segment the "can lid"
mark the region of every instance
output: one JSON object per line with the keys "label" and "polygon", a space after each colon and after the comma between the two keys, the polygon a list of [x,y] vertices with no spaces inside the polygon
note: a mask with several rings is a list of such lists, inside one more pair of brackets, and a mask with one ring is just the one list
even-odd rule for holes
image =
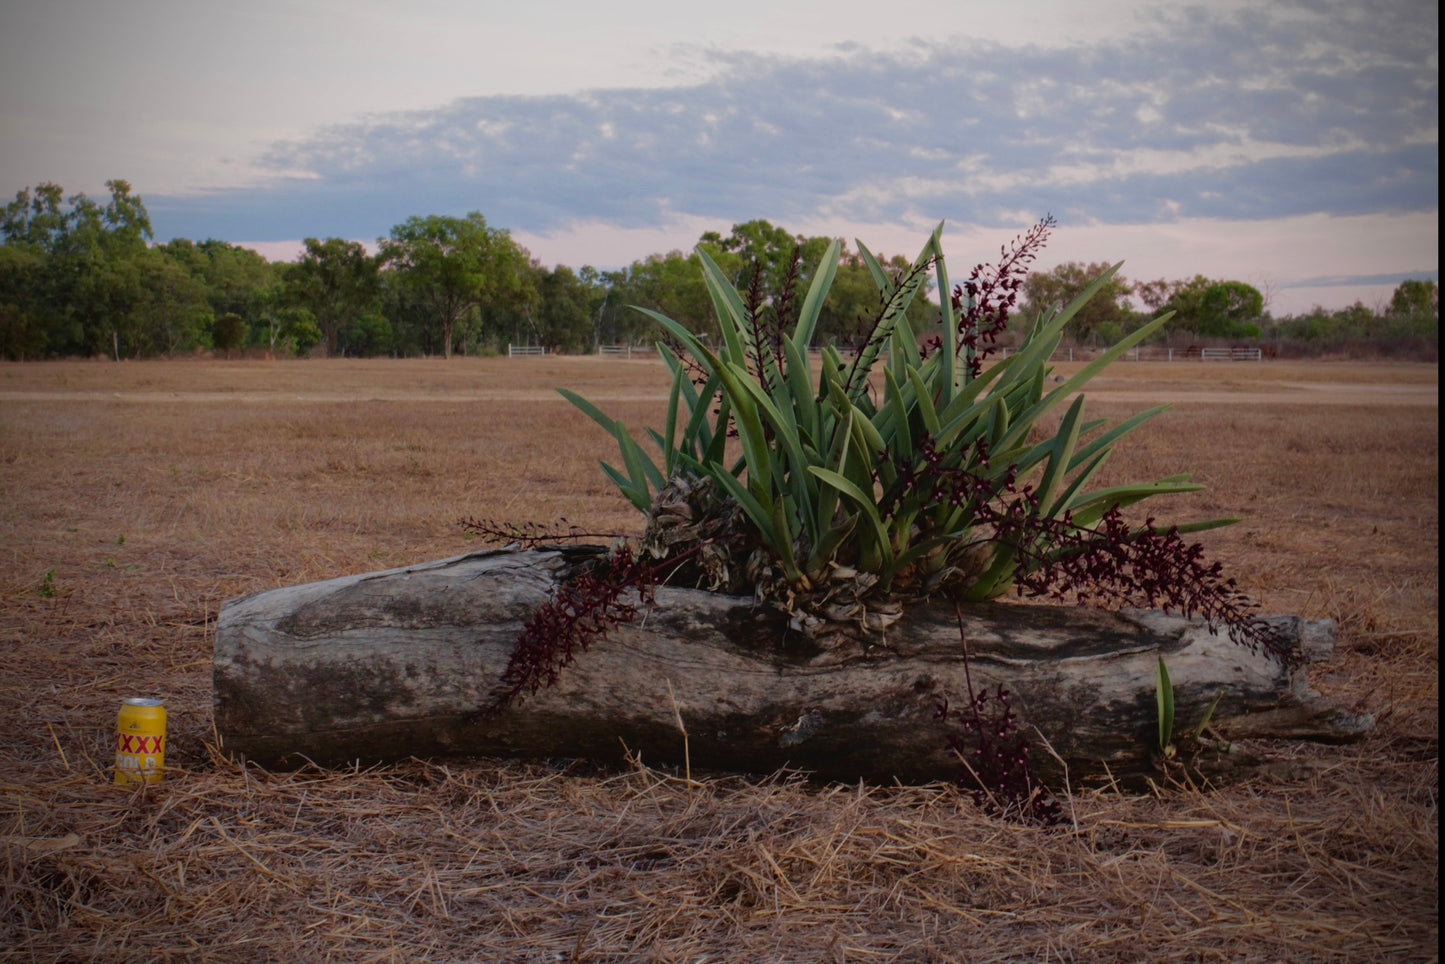
{"label": "can lid", "polygon": [[122,701],[123,705],[141,707],[159,707],[164,706],[164,702],[160,699],[148,698],[127,698]]}

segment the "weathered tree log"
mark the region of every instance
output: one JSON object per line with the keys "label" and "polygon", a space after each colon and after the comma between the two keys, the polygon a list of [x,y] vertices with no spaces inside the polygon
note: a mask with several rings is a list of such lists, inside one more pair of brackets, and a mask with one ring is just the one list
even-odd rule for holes
{"label": "weathered tree log", "polygon": [[[943,701],[966,707],[969,697],[958,621],[951,604],[913,606],[868,656],[810,653],[789,636],[782,616],[747,599],[664,586],[646,619],[616,628],[565,670],[559,683],[489,718],[476,712],[494,697],[524,621],[588,549],[483,552],[422,565],[260,593],[224,604],[215,636],[215,721],[224,749],[265,765],[337,764],[456,754],[621,761],[629,750],[648,763],[683,763],[685,738],[693,767],[765,773],[787,765],[827,778],[917,781],[950,779],[960,772],[935,712]],[[1003,603],[969,608],[963,617],[972,683],[978,691],[1003,684],[1026,731],[1042,737],[1033,759],[1045,780],[1060,778],[1063,764],[1073,784],[1134,778],[1157,767],[1156,664],[1162,654],[1175,684],[1176,733],[1193,729],[1222,692],[1213,714],[1214,749],[1202,766],[1218,771],[1243,758],[1223,741],[1267,737],[1343,742],[1357,738],[1372,726],[1371,717],[1347,714],[1309,690],[1304,674],[1210,632],[1202,624],[1153,612],[1120,613]],[[1333,624],[1278,616],[1278,623],[1310,662],[1327,658],[1334,645]]]}

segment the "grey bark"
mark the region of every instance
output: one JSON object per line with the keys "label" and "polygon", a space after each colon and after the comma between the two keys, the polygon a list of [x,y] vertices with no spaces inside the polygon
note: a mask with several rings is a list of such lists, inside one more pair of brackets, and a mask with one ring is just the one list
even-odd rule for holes
{"label": "grey bark", "polygon": [[[646,618],[614,629],[563,672],[560,682],[490,717],[476,712],[493,699],[524,622],[587,549],[483,552],[412,567],[269,591],[228,602],[220,610],[215,649],[215,721],[224,749],[267,766],[328,765],[456,754],[621,761],[629,751],[648,764],[682,764],[686,751],[693,767],[767,773],[788,765],[827,778],[920,782],[954,778],[961,768],[943,738],[970,700],[959,625],[951,604],[913,606],[869,655],[809,652],[788,633],[781,615],[748,599],[663,586]],[[1066,777],[1074,785],[1135,780],[1157,768],[1156,664],[1163,655],[1176,690],[1176,734],[1190,733],[1216,699],[1208,751],[1196,760],[1205,772],[1223,773],[1252,761],[1235,741],[1263,737],[1344,742],[1367,733],[1372,718],[1343,712],[1309,689],[1303,669],[1290,670],[1191,621],[1155,612],[1110,613],[1083,609],[1001,603],[968,607],[962,622],[974,690],[1006,688],[1025,731],[1035,738],[1034,763],[1046,783]],[[1332,623],[1276,617],[1309,662],[1327,658],[1335,643]],[[956,709],[949,724],[934,718],[945,700]]]}

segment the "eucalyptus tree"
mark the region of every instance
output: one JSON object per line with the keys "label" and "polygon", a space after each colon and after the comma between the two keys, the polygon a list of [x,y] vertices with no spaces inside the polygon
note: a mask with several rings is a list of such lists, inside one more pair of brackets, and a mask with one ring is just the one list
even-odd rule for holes
{"label": "eucalyptus tree", "polygon": [[53,253],[59,249],[69,229],[69,218],[64,208],[64,191],[59,185],[45,181],[33,190],[28,187],[17,192],[15,198],[0,213],[0,237],[6,246],[19,247],[38,252]]}
{"label": "eucalyptus tree", "polygon": [[376,308],[379,294],[378,261],[368,254],[361,243],[333,237],[323,240],[308,238],[304,240],[305,250],[299,261],[286,270],[286,300],[293,306],[307,308],[319,329],[328,355],[338,354],[342,347],[342,333],[350,325]]}
{"label": "eucalyptus tree", "polygon": [[[1081,307],[1071,323],[1070,334],[1080,343],[1111,343],[1118,340],[1130,327],[1135,315],[1128,299],[1136,287],[1120,276],[1112,275],[1090,300]],[[1087,263],[1071,261],[1058,265],[1048,272],[1031,271],[1024,282],[1024,292],[1027,308],[1016,317],[1027,324],[1050,306],[1068,304],[1111,267],[1107,262]]]}
{"label": "eucalyptus tree", "polygon": [[1227,280],[1213,282],[1203,294],[1198,330],[1201,335],[1230,338],[1261,338],[1261,323],[1264,313],[1264,301],[1262,292],[1245,282]]}
{"label": "eucalyptus tree", "polygon": [[214,239],[196,243],[186,238],[178,238],[152,249],[163,254],[204,287],[205,296],[216,319],[232,316],[241,318],[245,326],[238,343],[234,323],[228,320],[226,332],[212,329],[214,347],[232,349],[245,347],[253,342],[265,344],[275,326],[275,315],[280,293],[280,266],[273,264],[254,250]]}
{"label": "eucalyptus tree", "polygon": [[1264,297],[1258,289],[1243,282],[1211,279],[1201,274],[1192,278],[1172,281],[1158,280],[1137,285],[1140,298],[1152,310],[1174,312],[1174,318],[1168,327],[1173,331],[1185,331],[1201,338],[1239,339],[1261,337],[1264,314]]}
{"label": "eucalyptus tree", "polygon": [[[786,313],[797,309],[801,304],[802,293],[806,291],[833,239],[795,234],[762,218],[733,225],[726,238],[713,231],[701,235],[698,246],[732,280],[734,287],[747,292],[762,307]],[[834,297],[835,306],[846,299],[847,284]],[[870,294],[867,300],[869,309],[876,299]]]}
{"label": "eucalyptus tree", "polygon": [[276,265],[252,249],[218,240],[209,239],[198,243],[197,248],[205,257],[202,277],[206,284],[211,305],[218,316],[230,313],[239,314],[248,324],[248,339],[265,328],[267,308],[274,303],[279,283],[279,273]]}
{"label": "eucalyptus tree", "polygon": [[1386,310],[1387,318],[1420,322],[1425,329],[1438,327],[1438,311],[1439,287],[1437,282],[1428,280],[1413,279],[1400,282],[1392,294],[1390,303]]}
{"label": "eucalyptus tree", "polygon": [[138,322],[135,312],[141,299],[139,276],[153,230],[143,202],[123,179],[106,181],[110,199],[103,204],[79,192],[67,198],[61,186],[48,182],[21,191],[0,213],[0,239],[20,253],[7,256],[11,269],[3,280],[17,287],[0,294],[0,301],[16,305],[18,325],[32,336],[35,326],[44,325],[48,352],[121,355],[121,337],[127,337],[127,354],[141,349],[133,329]]}
{"label": "eucalyptus tree", "polygon": [[133,355],[168,354],[205,344],[208,337],[214,337],[215,314],[208,300],[208,292],[204,281],[189,274],[173,261],[151,249],[133,261],[139,270],[140,299],[135,306],[135,316],[129,319],[133,342],[131,349]]}
{"label": "eucalyptus tree", "polygon": [[49,331],[58,314],[55,299],[50,297],[55,278],[50,260],[66,230],[66,216],[63,207],[63,188],[47,181],[33,190],[28,187],[16,193],[15,198],[0,211],[0,354],[13,361],[45,354],[50,338]]}
{"label": "eucalyptus tree", "polygon": [[635,308],[638,303],[636,280],[636,269],[641,261],[628,266],[595,274],[590,282],[600,294],[595,295],[594,314],[594,341],[596,345],[632,344],[649,343],[655,336],[655,325]]}
{"label": "eucalyptus tree", "polygon": [[716,337],[718,330],[696,256],[674,250],[664,254],[653,254],[633,262],[615,276],[609,310],[615,316],[608,328],[617,334],[616,341],[631,341],[638,337],[651,339],[656,336],[656,330],[637,309],[656,311],[668,315],[703,337]]}
{"label": "eucalyptus tree", "polygon": [[444,357],[451,357],[459,325],[471,314],[483,315],[490,310],[525,298],[528,288],[530,262],[528,254],[503,230],[489,227],[482,214],[473,211],[464,218],[434,215],[413,217],[393,228],[389,238],[379,239],[381,262],[391,271],[395,271],[402,285],[414,291],[429,308],[431,320],[438,329]]}
{"label": "eucalyptus tree", "polygon": [[77,313],[73,310],[73,290],[81,268],[65,259],[72,220],[61,186],[47,181],[34,188],[22,189],[0,214],[0,323],[3,327],[4,353],[9,358],[33,357],[45,354],[85,353],[85,339]]}
{"label": "eucalyptus tree", "polygon": [[[787,283],[797,249],[807,240],[800,235],[796,236],[766,220],[757,219],[734,225],[726,238],[715,232],[706,232],[699,238],[699,244],[725,273],[729,274],[735,288],[745,291],[754,286],[768,293],[781,292]],[[821,244],[813,259],[827,246],[827,239],[818,239]]]}
{"label": "eucalyptus tree", "polygon": [[578,352],[589,348],[594,338],[594,288],[570,268],[564,265],[558,265],[552,270],[541,268],[534,273],[539,296],[535,317],[537,330],[541,343],[552,351]]}
{"label": "eucalyptus tree", "polygon": [[608,306],[613,296],[613,289],[616,276],[613,272],[604,272],[590,265],[583,265],[576,273],[577,280],[586,292],[587,309],[591,327],[590,340],[593,348],[599,347],[603,342],[603,326]]}
{"label": "eucalyptus tree", "polygon": [[0,245],[0,356],[10,360],[21,360],[40,357],[45,353],[48,341],[42,295],[45,270],[44,255],[12,245]]}

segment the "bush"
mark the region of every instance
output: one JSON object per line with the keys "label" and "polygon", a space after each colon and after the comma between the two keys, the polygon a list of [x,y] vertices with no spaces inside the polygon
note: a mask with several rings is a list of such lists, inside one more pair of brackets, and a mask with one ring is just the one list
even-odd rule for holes
{"label": "bush", "polygon": [[[1169,608],[1227,626],[1234,640],[1290,658],[1245,597],[1175,529],[1129,525],[1120,510],[1152,497],[1198,490],[1184,475],[1138,484],[1090,490],[1089,485],[1120,439],[1164,409],[1154,408],[1114,425],[1084,418],[1083,386],[1109,363],[1168,323],[1167,313],[1126,336],[1072,377],[1053,381],[1048,363],[1071,317],[1119,271],[1110,266],[1067,306],[1051,306],[1036,318],[1016,354],[984,366],[1007,324],[1027,270],[1053,223],[1046,219],[1016,241],[997,266],[980,265],[962,285],[951,288],[940,242],[941,224],[910,267],[891,274],[861,245],[880,303],[860,352],[850,360],[825,347],[815,373],[810,344],[840,256],[837,241],[825,252],[801,301],[794,294],[798,256],[782,290],[766,296],[757,282],[739,292],[703,249],[698,252],[723,341],[716,352],[677,320],[646,310],[672,340],[659,346],[672,372],[665,426],[647,433],[660,458],[649,456],[625,426],[567,388],[559,391],[615,437],[622,463],[603,470],[649,521],[639,544],[620,543],[605,562],[582,569],[526,621],[490,711],[553,683],[580,651],[650,606],[657,583],[685,579],[732,592],[746,591],[789,615],[789,624],[821,651],[855,644],[866,652],[911,600],[941,595],[960,607],[1011,590],[1096,604]],[[1059,819],[1059,807],[1030,774],[1027,745],[1005,691],[971,691],[957,731],[947,736],[982,804],[1045,824]],[[921,345],[907,312],[932,271],[942,300],[940,336]],[[505,541],[535,544],[557,532],[468,520],[467,529]],[[1060,407],[1065,409],[1056,431],[1044,431],[1043,418]],[[950,719],[946,700],[936,711],[941,723]]]}
{"label": "bush", "polygon": [[244,319],[236,313],[226,313],[215,320],[212,330],[212,343],[214,348],[228,353],[232,350],[245,347],[249,336],[249,329]]}
{"label": "bush", "polygon": [[[1035,319],[1017,353],[984,368],[1053,220],[1046,219],[1015,241],[998,266],[982,265],[958,288],[951,288],[938,228],[908,270],[890,274],[860,245],[879,292],[879,306],[863,348],[850,360],[825,347],[815,373],[809,345],[839,257],[837,242],[825,253],[802,300],[789,288],[766,297],[757,287],[738,292],[704,251],[698,252],[723,339],[716,353],[683,324],[644,308],[672,340],[660,347],[673,378],[665,426],[648,433],[661,458],[655,461],[622,425],[570,390],[560,392],[613,435],[621,448],[621,467],[604,465],[605,472],[649,521],[641,548],[651,559],[689,558],[693,570],[715,588],[752,592],[791,613],[793,625],[824,645],[890,625],[908,599],[941,594],[964,603],[994,598],[1010,590],[1117,605],[1168,606],[1225,623],[1256,644],[1246,603],[1179,533],[1228,524],[1216,519],[1164,531],[1124,523],[1121,510],[1149,498],[1198,490],[1185,475],[1102,489],[1088,488],[1117,442],[1166,408],[1154,408],[1114,425],[1085,418],[1082,388],[1103,368],[1168,323],[1168,313],[1125,336],[1070,378],[1053,381],[1048,363],[1069,321],[1120,269],[1109,267],[1066,306],[1051,306]],[[945,299],[940,337],[921,345],[906,312],[932,272]],[[1043,433],[1043,418],[1063,407],[1057,431]]]}

